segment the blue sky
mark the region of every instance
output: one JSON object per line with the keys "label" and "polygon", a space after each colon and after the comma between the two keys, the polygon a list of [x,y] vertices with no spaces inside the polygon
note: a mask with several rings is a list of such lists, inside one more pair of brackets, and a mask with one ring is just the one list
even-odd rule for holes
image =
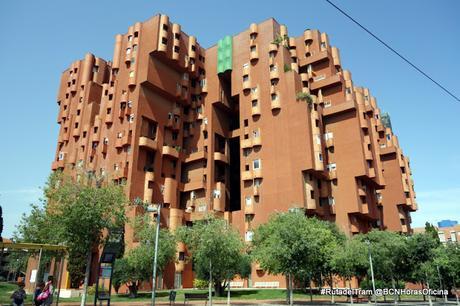
{"label": "blue sky", "polygon": [[[406,154],[410,156],[420,210],[413,214],[413,226],[421,226],[426,221],[434,222],[447,218],[460,220],[459,206],[460,192],[460,145],[458,141],[460,105],[357,27],[323,0],[295,1],[132,1],[0,1],[0,32],[3,39],[0,50],[0,84],[2,121],[0,120],[1,141],[0,160],[0,203],[3,207],[5,224],[4,236],[10,236],[22,213],[28,211],[29,204],[38,201],[54,155],[58,130],[56,96],[61,72],[75,60],[83,57],[86,51],[110,60],[113,54],[114,36],[118,33],[126,33],[128,27],[138,21],[142,21],[157,13],[169,14],[171,20],[181,24],[184,31],[197,37],[201,45],[207,47],[226,35],[240,32],[253,23],[272,17],[287,25],[291,35],[299,35],[307,28],[315,28],[328,33],[332,44],[340,48],[343,68],[351,70],[355,85],[369,86],[381,109],[390,113],[394,129]],[[460,2],[455,0],[437,1],[416,0],[404,1],[334,1],[338,5],[456,94],[460,96],[459,79],[460,21],[458,17]]]}

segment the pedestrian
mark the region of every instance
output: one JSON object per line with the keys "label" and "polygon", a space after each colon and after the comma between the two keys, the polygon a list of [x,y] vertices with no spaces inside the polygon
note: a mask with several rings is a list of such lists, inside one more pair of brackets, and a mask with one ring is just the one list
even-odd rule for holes
{"label": "pedestrian", "polygon": [[43,292],[44,287],[44,283],[43,282],[39,282],[41,283],[38,283],[34,293],[33,300],[35,306],[39,306],[40,305],[44,302],[43,301],[38,299],[39,295]]}
{"label": "pedestrian", "polygon": [[51,276],[48,276],[48,280],[45,284],[44,289],[43,287],[43,292],[48,292],[48,297],[44,300],[42,305],[45,306],[51,306],[51,305],[53,301],[54,288],[53,283],[53,276],[49,275]]}
{"label": "pedestrian", "polygon": [[15,290],[11,296],[13,306],[22,306],[24,305],[24,301],[26,298],[26,293],[24,289],[25,286],[23,282],[19,282],[18,284],[18,288],[16,291]]}

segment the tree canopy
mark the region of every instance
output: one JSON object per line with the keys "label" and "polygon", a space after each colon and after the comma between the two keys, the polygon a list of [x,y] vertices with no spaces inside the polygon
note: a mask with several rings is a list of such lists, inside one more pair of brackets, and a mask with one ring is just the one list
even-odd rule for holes
{"label": "tree canopy", "polygon": [[245,251],[245,246],[239,233],[234,229],[224,220],[208,216],[203,220],[194,222],[192,227],[182,227],[178,229],[177,234],[179,240],[185,243],[189,252],[194,265],[197,278],[202,279],[208,279],[211,273],[217,296],[223,293],[222,281],[231,281],[237,274],[243,277],[248,275],[250,271],[250,260]]}

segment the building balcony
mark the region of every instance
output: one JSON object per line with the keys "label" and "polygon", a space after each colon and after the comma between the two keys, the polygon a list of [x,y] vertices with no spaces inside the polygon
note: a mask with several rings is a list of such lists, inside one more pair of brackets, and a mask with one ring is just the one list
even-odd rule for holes
{"label": "building balcony", "polygon": [[360,210],[361,214],[367,215],[368,213],[369,215],[369,208],[368,203],[361,203],[360,206]]}
{"label": "building balcony", "polygon": [[316,200],[314,199],[309,198],[311,197],[307,197],[306,204],[306,209],[309,210],[316,210],[317,208]]}
{"label": "building balcony", "polygon": [[271,100],[271,109],[273,110],[280,109],[281,107],[280,99],[279,98],[275,98],[277,99]]}
{"label": "building balcony", "polygon": [[107,154],[108,150],[108,144],[104,142],[102,145],[101,150],[103,154]]}
{"label": "building balcony", "polygon": [[368,168],[367,171],[367,176],[370,178],[375,178],[375,169],[373,168]]}
{"label": "building balcony", "polygon": [[245,205],[245,207],[244,211],[246,215],[251,215],[255,214],[254,209],[254,204],[252,203],[249,205]]}
{"label": "building balcony", "polygon": [[250,53],[250,60],[253,61],[258,60],[259,58],[259,56],[257,48],[255,50],[251,50]]}
{"label": "building balcony", "polygon": [[337,171],[335,170],[331,170],[329,171],[328,172],[328,179],[331,180],[337,179]]}
{"label": "building balcony", "polygon": [[249,76],[250,71],[250,67],[249,65],[245,65],[244,67],[243,65],[243,76]]}
{"label": "building balcony", "polygon": [[320,76],[315,78],[313,84],[312,82],[310,90],[317,90],[315,89],[325,88],[336,85],[342,82],[343,80],[341,76],[339,75],[334,75],[332,76],[323,78]]}
{"label": "building balcony", "polygon": [[154,179],[154,172],[152,171],[145,171],[144,190],[144,195],[143,199],[144,203],[152,203],[153,197],[153,188],[151,188],[151,184],[153,183]]}
{"label": "building balcony", "polygon": [[250,90],[251,88],[251,83],[249,79],[243,81],[242,89],[245,90]]}
{"label": "building balcony", "polygon": [[225,209],[225,204],[226,188],[225,184],[221,182],[217,182],[216,185],[215,189],[217,192],[218,190],[220,195],[216,197],[213,198],[213,208],[216,212],[217,211],[223,212]]}
{"label": "building balcony", "polygon": [[367,149],[367,147],[363,150],[365,150],[364,153],[365,159],[368,160],[373,160],[372,152],[371,151]]}
{"label": "building balcony", "polygon": [[170,177],[166,177],[164,183],[164,189],[163,193],[164,203],[166,203],[170,204],[175,203],[176,198],[177,186],[177,180]]}
{"label": "building balcony", "polygon": [[178,159],[180,154],[178,149],[174,147],[166,145],[163,145],[162,150],[162,155],[171,157],[175,159]]}
{"label": "building balcony", "polygon": [[259,99],[260,97],[259,90],[253,90],[255,91],[251,91],[251,101],[254,101]]}
{"label": "building balcony", "polygon": [[278,80],[279,78],[279,73],[278,69],[273,69],[275,70],[271,70],[270,73],[270,80]]}
{"label": "building balcony", "polygon": [[194,152],[188,155],[185,160],[185,163],[196,161],[204,159],[207,159],[207,155],[205,151],[196,151],[198,152]]}
{"label": "building balcony", "polygon": [[252,106],[251,111],[252,116],[259,116],[261,115],[261,111],[260,104],[255,105],[257,106]]}
{"label": "building balcony", "polygon": [[252,146],[254,147],[263,145],[262,144],[262,140],[260,135],[257,137],[253,137],[252,142]]}
{"label": "building balcony", "polygon": [[58,161],[54,161],[52,164],[52,170],[56,170],[62,168],[64,168],[65,163],[64,160],[60,160]]}
{"label": "building balcony", "polygon": [[270,43],[269,46],[269,52],[277,52],[278,50],[278,45],[273,43]]}
{"label": "building balcony", "polygon": [[363,186],[358,186],[358,195],[361,196],[366,196],[366,191]]}
{"label": "building balcony", "polygon": [[[183,190],[184,191],[186,192],[195,190],[204,189],[206,188],[206,182],[202,179],[199,178],[194,180],[189,180],[188,182],[184,183]],[[191,199],[192,202],[196,201],[194,200],[196,199]]]}
{"label": "building balcony", "polygon": [[243,171],[241,174],[241,179],[244,181],[248,181],[253,179],[253,175],[251,171],[249,170],[247,171]]}
{"label": "building balcony", "polygon": [[115,171],[115,179],[127,179],[128,177],[129,167],[125,164],[124,164]]}
{"label": "building balcony", "polygon": [[264,177],[262,175],[262,169],[260,168],[258,169],[254,169],[253,172],[253,178],[260,178]]}
{"label": "building balcony", "polygon": [[307,73],[300,73],[301,81],[304,82],[308,82],[310,78],[309,79],[309,74]]}
{"label": "building balcony", "polygon": [[254,185],[253,188],[253,195],[255,196],[259,196],[260,194],[260,186],[258,186]]}
{"label": "building balcony", "polygon": [[150,138],[145,136],[141,136],[139,139],[139,146],[141,147],[145,147],[152,150],[157,150],[158,148],[157,140],[155,139]]}
{"label": "building balcony", "polygon": [[252,139],[248,138],[249,139],[242,139],[240,143],[240,145],[242,149],[251,148],[252,146]]}
{"label": "building balcony", "polygon": [[224,153],[218,152],[214,152],[214,160],[217,161],[225,163],[229,164],[227,163],[229,163],[229,159],[227,155]]}

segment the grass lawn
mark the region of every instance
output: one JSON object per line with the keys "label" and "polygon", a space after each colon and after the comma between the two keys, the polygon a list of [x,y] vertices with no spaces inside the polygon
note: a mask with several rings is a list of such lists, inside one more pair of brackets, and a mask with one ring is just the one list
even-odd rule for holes
{"label": "grass lawn", "polygon": [[0,282],[0,304],[10,304],[11,302],[10,295],[18,288],[16,284],[12,284],[4,282]]}
{"label": "grass lawn", "polygon": [[[284,301],[286,296],[286,291],[282,289],[236,289],[231,292],[231,300],[275,300]],[[134,299],[130,298],[125,294],[113,295],[111,301],[114,302],[140,302],[149,301],[151,298],[151,292],[140,292],[137,298]],[[10,296],[17,287],[15,284],[0,282],[0,304],[11,304]],[[207,293],[207,290],[200,290],[186,289],[184,290],[176,290],[176,302],[180,303],[184,301],[184,292]],[[297,300],[309,301],[310,299],[308,292],[306,293],[300,290],[296,290],[294,293],[294,299]],[[168,302],[169,290],[161,290],[157,292],[157,301]],[[330,296],[322,295],[313,295],[313,301],[326,301],[330,300]],[[420,296],[402,296],[402,300],[422,301],[424,297]],[[64,303],[69,302],[80,302],[80,297],[76,297],[74,298],[60,298],[60,302]],[[87,298],[87,304],[93,304],[94,295],[89,295]],[[346,297],[342,296],[336,296],[335,299],[337,302],[346,300]],[[29,294],[26,300],[26,305],[31,305],[31,297]],[[226,292],[224,297],[214,297],[215,300],[226,300]],[[386,301],[394,299],[392,297],[388,296]],[[379,300],[383,300],[383,297],[379,297]]]}
{"label": "grass lawn", "polygon": [[[284,300],[286,296],[286,291],[282,289],[235,289],[231,291],[231,299],[238,300]],[[126,294],[112,295],[111,302],[124,302],[147,301],[151,300],[151,292],[140,292],[137,298],[133,299],[128,297]],[[184,301],[184,293],[188,292],[199,293],[207,293],[207,290],[196,290],[190,289],[188,290],[176,290],[176,302],[180,303]],[[169,295],[169,290],[161,290],[157,292],[157,301],[168,301]],[[299,299],[306,300],[310,298],[309,294],[304,293],[300,291],[294,291],[294,299]],[[329,296],[314,295],[313,300],[330,300]],[[78,296],[77,298],[60,299],[61,302],[77,302],[81,300]],[[225,296],[219,297],[214,297],[215,300],[227,300],[226,291]],[[88,302],[92,302],[94,298],[93,294],[87,297]]]}

